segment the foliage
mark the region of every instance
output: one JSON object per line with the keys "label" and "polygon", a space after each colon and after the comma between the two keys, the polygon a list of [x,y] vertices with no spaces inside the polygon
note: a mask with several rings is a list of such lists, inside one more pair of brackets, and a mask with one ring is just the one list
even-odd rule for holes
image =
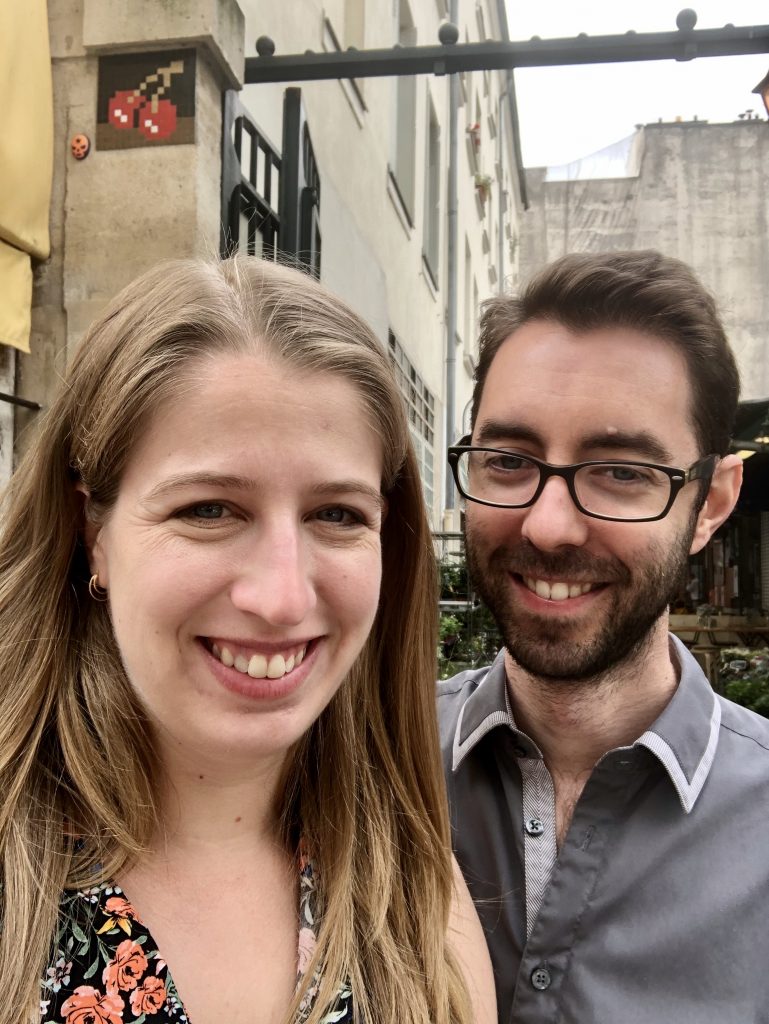
{"label": "foliage", "polygon": [[720,673],[724,688],[724,693],[727,698],[769,719],[769,649],[726,648],[720,655],[721,664]]}
{"label": "foliage", "polygon": [[451,602],[450,607],[442,607],[440,618],[438,656],[440,678],[445,679],[461,671],[489,664],[494,658],[501,645],[501,639],[494,620],[472,591],[464,562],[443,560],[440,564],[440,596],[442,602]]}

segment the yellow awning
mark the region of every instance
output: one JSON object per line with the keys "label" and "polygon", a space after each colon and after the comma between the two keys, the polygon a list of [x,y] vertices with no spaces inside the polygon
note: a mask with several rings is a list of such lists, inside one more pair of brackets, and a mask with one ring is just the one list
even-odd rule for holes
{"label": "yellow awning", "polygon": [[30,257],[45,259],[50,254],[49,213],[52,177],[53,139],[52,84],[46,0],[0,0],[0,105],[0,342],[29,351],[32,270]]}
{"label": "yellow awning", "polygon": [[31,320],[32,277],[31,260],[28,254],[0,240],[0,342],[28,352]]}

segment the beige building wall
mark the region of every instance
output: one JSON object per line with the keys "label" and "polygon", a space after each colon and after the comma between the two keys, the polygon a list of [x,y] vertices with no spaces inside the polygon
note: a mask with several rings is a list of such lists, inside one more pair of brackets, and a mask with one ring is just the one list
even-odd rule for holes
{"label": "beige building wall", "polygon": [[[437,44],[439,24],[447,17],[441,0],[294,0],[284,4],[259,0],[181,0],[160,4],[145,0],[48,0],[54,86],[55,156],[51,215],[52,257],[35,271],[31,355],[16,357],[15,393],[46,405],[72,347],[104,305],[125,283],[162,258],[218,252],[220,224],[222,93],[242,83],[244,55],[255,55],[255,38],[270,35],[279,54],[357,48]],[[422,76],[407,80],[375,79],[299,83],[321,180],[322,280],[371,322],[384,347],[396,339],[402,368],[422,385],[422,412],[431,401],[431,440],[416,421],[414,433],[421,452],[434,526],[442,524],[445,481],[445,386],[447,286],[448,77]],[[513,250],[518,231],[519,188],[504,74],[463,75],[459,116],[459,198],[457,245],[456,432],[470,395],[478,304],[515,272]],[[77,162],[68,151],[73,134],[96,135],[97,76],[99,55],[194,47],[197,55],[195,143],[103,151],[94,145],[87,159]],[[284,89],[293,83],[245,86],[239,97],[259,129],[280,151]],[[497,0],[459,0],[460,42],[501,36]],[[35,414],[15,411],[17,448]],[[475,175],[481,176],[489,196],[481,202]]]}

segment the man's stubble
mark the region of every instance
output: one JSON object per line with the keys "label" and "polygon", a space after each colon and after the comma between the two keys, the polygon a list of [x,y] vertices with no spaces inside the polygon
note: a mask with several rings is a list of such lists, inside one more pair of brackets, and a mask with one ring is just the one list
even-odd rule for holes
{"label": "man's stubble", "polygon": [[[514,661],[530,675],[552,682],[585,682],[602,679],[641,654],[654,627],[686,579],[689,552],[696,524],[696,514],[666,552],[659,543],[648,548],[649,557],[643,567],[633,569],[617,558],[599,558],[573,546],[556,553],[541,552],[525,539],[510,547],[497,547],[486,560],[469,529],[466,536],[468,569],[475,588],[491,612],[501,632],[505,646]],[[509,573],[525,577],[608,581],[612,602],[603,601],[594,621],[575,622],[569,617],[539,616],[516,606]]]}

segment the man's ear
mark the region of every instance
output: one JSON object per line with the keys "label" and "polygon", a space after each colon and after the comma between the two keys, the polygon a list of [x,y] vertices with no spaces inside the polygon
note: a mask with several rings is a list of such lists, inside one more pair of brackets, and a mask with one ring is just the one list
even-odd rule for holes
{"label": "man's ear", "polygon": [[705,502],[697,517],[697,522],[689,554],[694,554],[702,550],[718,528],[730,515],[737,501],[742,481],[743,469],[742,461],[738,455],[732,453],[719,461],[713,475]]}
{"label": "man's ear", "polygon": [[91,501],[89,489],[81,482],[76,482],[75,489],[80,500],[80,534],[85,548],[90,571],[97,574],[99,585],[108,588],[106,560],[100,543],[101,525],[97,524],[91,512]]}

